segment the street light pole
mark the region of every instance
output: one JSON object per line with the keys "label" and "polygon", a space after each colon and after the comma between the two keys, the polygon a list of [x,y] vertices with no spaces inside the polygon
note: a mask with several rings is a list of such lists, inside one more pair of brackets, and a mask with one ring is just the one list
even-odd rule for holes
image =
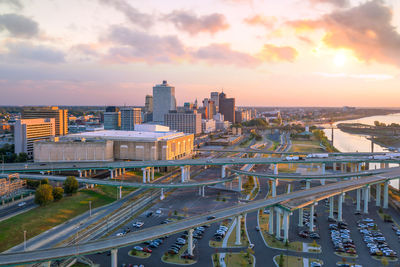
{"label": "street light pole", "polygon": [[2,173],[4,173],[4,155],[2,155]]}
{"label": "street light pole", "polygon": [[24,230],[24,251],[26,251],[26,232],[28,231]]}
{"label": "street light pole", "polygon": [[89,201],[89,206],[90,218],[92,216],[91,207],[91,201]]}

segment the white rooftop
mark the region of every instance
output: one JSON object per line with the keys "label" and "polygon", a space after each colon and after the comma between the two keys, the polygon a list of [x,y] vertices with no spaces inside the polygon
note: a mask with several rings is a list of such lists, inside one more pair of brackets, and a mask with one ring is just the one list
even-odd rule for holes
{"label": "white rooftop", "polygon": [[187,135],[182,132],[170,131],[166,132],[162,131],[132,131],[110,130],[104,130],[102,131],[86,132],[73,134],[69,134],[66,138],[81,139],[83,138],[88,139],[99,139],[114,140],[137,141],[153,141],[168,140]]}

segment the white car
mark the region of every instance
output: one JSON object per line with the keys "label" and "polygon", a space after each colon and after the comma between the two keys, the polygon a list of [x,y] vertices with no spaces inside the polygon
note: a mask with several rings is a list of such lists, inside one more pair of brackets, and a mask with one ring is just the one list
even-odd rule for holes
{"label": "white car", "polygon": [[158,215],[160,215],[162,213],[161,209],[157,209],[155,213]]}
{"label": "white car", "polygon": [[117,237],[124,236],[124,234],[122,233],[117,233],[116,235]]}
{"label": "white car", "polygon": [[134,222],[133,226],[139,228],[141,228],[144,224],[144,223],[139,221],[135,223]]}
{"label": "white car", "polygon": [[20,202],[18,205],[18,207],[21,207],[26,205],[26,202]]}

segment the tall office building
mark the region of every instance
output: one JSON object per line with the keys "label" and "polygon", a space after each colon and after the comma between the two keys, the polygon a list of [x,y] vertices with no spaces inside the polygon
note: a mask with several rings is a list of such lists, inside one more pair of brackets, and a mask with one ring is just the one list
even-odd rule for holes
{"label": "tall office building", "polygon": [[104,129],[107,130],[119,130],[121,126],[121,113],[120,113],[118,108],[114,106],[108,106],[110,107],[106,107],[106,109],[104,113]]}
{"label": "tall office building", "polygon": [[49,140],[50,138],[55,136],[55,128],[56,124],[54,118],[39,118],[37,119],[25,119],[17,120],[14,127],[14,134],[15,152],[16,154],[23,153],[27,153],[29,158],[33,158],[33,143],[40,140]]}
{"label": "tall office building", "polygon": [[165,115],[164,121],[164,125],[170,127],[171,130],[174,130],[186,133],[196,134],[200,134],[202,131],[202,120],[201,115],[199,112],[198,114],[196,110],[189,110],[184,112],[180,112],[172,111]]}
{"label": "tall office building", "polygon": [[222,92],[219,96],[219,114],[220,112],[223,116],[224,115],[225,120],[231,122],[231,123],[235,123],[235,98],[226,98],[226,94]]}
{"label": "tall office building", "polygon": [[162,84],[157,85],[153,87],[153,121],[160,124],[164,124],[164,115],[171,111],[177,110],[176,109],[175,88],[171,86],[164,80]]}
{"label": "tall office building", "polygon": [[54,118],[55,120],[55,135],[58,136],[67,135],[68,133],[68,110],[66,109],[60,109],[57,107],[27,107],[22,110],[21,118],[24,119],[47,118]]}
{"label": "tall office building", "polygon": [[134,129],[135,124],[142,124],[141,108],[122,108],[120,109],[121,115],[121,130],[129,131],[133,131]]}
{"label": "tall office building", "polygon": [[146,95],[145,100],[145,105],[144,112],[147,113],[152,113],[153,111],[153,96],[151,95]]}
{"label": "tall office building", "polygon": [[214,109],[213,113],[215,114],[219,112],[219,92],[211,92],[210,97],[210,98],[214,103]]}
{"label": "tall office building", "polygon": [[210,99],[206,98],[203,101],[204,112],[205,114],[205,119],[212,119],[214,114],[215,108],[214,101]]}

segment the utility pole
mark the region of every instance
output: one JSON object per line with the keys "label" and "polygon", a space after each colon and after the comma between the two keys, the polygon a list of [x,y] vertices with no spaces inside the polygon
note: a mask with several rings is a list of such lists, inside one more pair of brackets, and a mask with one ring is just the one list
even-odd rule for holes
{"label": "utility pole", "polygon": [[89,210],[90,218],[92,216],[91,207],[91,201],[89,201]]}
{"label": "utility pole", "polygon": [[24,251],[26,251],[26,232],[28,231],[24,230]]}

